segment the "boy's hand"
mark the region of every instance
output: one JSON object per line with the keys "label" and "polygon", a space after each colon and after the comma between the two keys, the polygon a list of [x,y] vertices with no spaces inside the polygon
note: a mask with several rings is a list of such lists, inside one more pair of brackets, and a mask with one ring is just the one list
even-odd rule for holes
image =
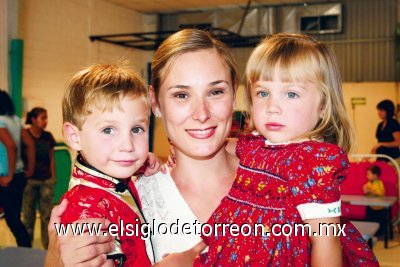
{"label": "boy's hand", "polygon": [[[67,201],[63,200],[60,205],[53,208],[48,226],[49,238],[49,245],[45,263],[45,267],[64,266],[113,266],[111,260],[106,260],[106,253],[108,253],[114,248],[114,238],[110,235],[89,236],[88,234],[73,236],[70,230],[68,235],[57,235],[54,225],[56,223],[61,224],[61,215],[65,212],[67,205]],[[101,223],[105,228],[107,225],[107,221],[103,219],[88,219],[75,222],[73,223]]]}
{"label": "boy's hand", "polygon": [[194,259],[208,246],[202,241],[190,249],[182,252],[180,253],[174,253],[170,254],[165,257],[158,263],[152,266],[158,267],[171,266],[178,267],[182,267],[193,266]]}

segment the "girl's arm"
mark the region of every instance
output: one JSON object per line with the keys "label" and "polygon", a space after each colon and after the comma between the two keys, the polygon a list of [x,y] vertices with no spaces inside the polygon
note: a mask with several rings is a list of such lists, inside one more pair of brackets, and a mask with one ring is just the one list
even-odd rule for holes
{"label": "girl's arm", "polygon": [[28,177],[32,176],[34,171],[35,163],[35,146],[34,142],[32,138],[29,134],[26,129],[22,128],[21,133],[21,139],[23,143],[24,143],[26,147],[27,163],[25,174]]}
{"label": "girl's arm", "polygon": [[311,266],[316,267],[322,266],[327,267],[338,267],[342,266],[342,249],[340,240],[340,236],[335,236],[341,233],[338,226],[340,223],[340,217],[335,217],[331,218],[326,218],[312,219],[304,220],[304,222],[310,225],[312,233],[317,233],[315,237],[313,234],[310,235],[310,240],[312,248],[311,253]]}
{"label": "girl's arm", "polygon": [[0,140],[6,148],[8,161],[8,176],[0,178],[0,185],[4,187],[8,186],[8,185],[11,181],[15,172],[17,155],[17,149],[16,145],[9,132],[6,128],[0,128]]}
{"label": "girl's arm", "polygon": [[55,159],[55,152],[54,148],[53,148],[49,150],[50,165],[51,171],[51,177],[56,180],[56,176]]}

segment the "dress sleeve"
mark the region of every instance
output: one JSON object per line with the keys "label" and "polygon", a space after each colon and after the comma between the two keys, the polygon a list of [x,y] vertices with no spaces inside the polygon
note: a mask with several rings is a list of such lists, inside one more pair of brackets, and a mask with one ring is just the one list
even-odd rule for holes
{"label": "dress sleeve", "polygon": [[349,163],[346,153],[341,149],[335,145],[324,143],[317,143],[306,145],[299,149],[297,165],[290,169],[289,174],[290,179],[288,181],[292,196],[293,196],[295,205],[303,220],[310,219],[333,217],[337,217],[341,216],[340,184],[347,174]]}
{"label": "dress sleeve", "polygon": [[261,135],[254,131],[252,133],[244,134],[240,135],[237,142],[236,147],[236,153],[239,159],[246,155],[248,153],[255,150],[257,147],[264,146],[265,142],[265,138]]}

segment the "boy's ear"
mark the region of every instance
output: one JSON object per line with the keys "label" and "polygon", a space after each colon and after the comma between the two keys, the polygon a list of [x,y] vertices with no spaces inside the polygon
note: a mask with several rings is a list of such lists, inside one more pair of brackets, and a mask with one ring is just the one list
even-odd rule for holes
{"label": "boy's ear", "polygon": [[161,117],[161,114],[159,106],[157,99],[157,97],[155,93],[154,89],[150,84],[149,89],[149,95],[152,107],[152,110],[155,116],[157,117]]}
{"label": "boy's ear", "polygon": [[78,128],[74,125],[68,122],[65,122],[63,126],[63,133],[66,140],[68,144],[72,149],[76,151],[80,151],[81,149],[80,139],[79,132],[80,132]]}

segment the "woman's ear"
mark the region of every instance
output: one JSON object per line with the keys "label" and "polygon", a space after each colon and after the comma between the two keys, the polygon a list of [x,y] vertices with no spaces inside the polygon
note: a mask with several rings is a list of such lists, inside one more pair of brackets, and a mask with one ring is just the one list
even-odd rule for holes
{"label": "woman's ear", "polygon": [[63,125],[63,134],[68,144],[72,149],[76,151],[80,151],[81,150],[80,137],[79,133],[80,133],[79,129],[74,125],[68,122],[65,122]]}
{"label": "woman's ear", "polygon": [[152,107],[152,110],[153,112],[156,117],[161,117],[161,114],[159,106],[155,92],[154,88],[150,85],[149,88],[149,95]]}

